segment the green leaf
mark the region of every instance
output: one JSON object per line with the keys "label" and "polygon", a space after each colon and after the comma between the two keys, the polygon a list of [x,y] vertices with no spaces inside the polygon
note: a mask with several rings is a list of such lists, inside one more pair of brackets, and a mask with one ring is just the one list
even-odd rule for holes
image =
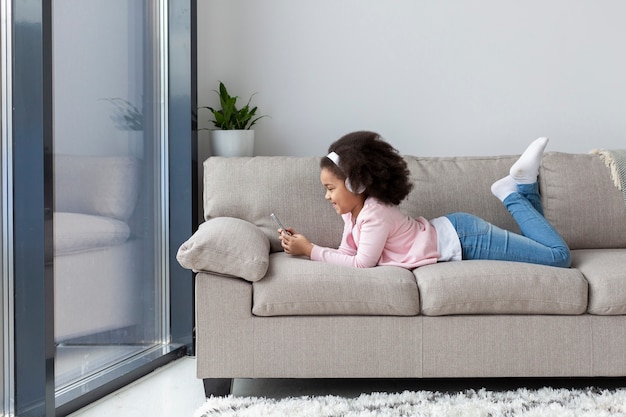
{"label": "green leaf", "polygon": [[216,128],[225,130],[242,129],[249,129],[260,119],[267,116],[261,116],[253,119],[257,111],[257,107],[250,108],[252,99],[256,93],[251,96],[245,106],[239,109],[236,106],[239,97],[230,95],[224,83],[219,81],[219,90],[212,90],[218,95],[220,103],[220,109],[216,109],[209,106],[198,107],[207,109],[212,113],[214,120],[212,121]]}

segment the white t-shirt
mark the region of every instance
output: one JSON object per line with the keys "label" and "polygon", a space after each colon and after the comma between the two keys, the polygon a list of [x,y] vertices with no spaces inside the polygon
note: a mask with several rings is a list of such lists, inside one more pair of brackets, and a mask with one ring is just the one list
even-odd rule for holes
{"label": "white t-shirt", "polygon": [[447,217],[443,216],[430,220],[430,223],[435,227],[437,234],[437,242],[438,252],[440,255],[437,262],[458,261],[462,259],[462,252],[459,238],[455,228]]}

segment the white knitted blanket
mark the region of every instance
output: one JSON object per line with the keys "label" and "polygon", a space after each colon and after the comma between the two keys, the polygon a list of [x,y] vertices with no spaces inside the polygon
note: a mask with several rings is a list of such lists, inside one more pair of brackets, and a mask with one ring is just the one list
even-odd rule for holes
{"label": "white knitted blanket", "polygon": [[610,169],[612,178],[616,187],[621,190],[624,196],[624,200],[626,205],[626,150],[615,150],[594,149],[590,153],[598,155],[609,169]]}

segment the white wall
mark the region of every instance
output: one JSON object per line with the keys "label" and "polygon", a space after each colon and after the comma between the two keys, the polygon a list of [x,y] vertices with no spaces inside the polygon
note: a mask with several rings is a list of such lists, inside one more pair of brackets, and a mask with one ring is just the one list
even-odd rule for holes
{"label": "white wall", "polygon": [[[378,131],[403,153],[428,156],[508,154],[519,154],[528,142],[539,136],[552,137],[548,150],[586,152],[595,147],[626,148],[626,1],[620,0],[280,0],[198,0],[198,71],[199,105],[216,104],[214,93],[220,79],[242,99],[257,91],[254,101],[262,111],[272,117],[258,122],[256,153],[260,155],[322,155],[333,140],[352,130],[365,129]],[[211,127],[208,113],[200,113],[200,127]],[[200,139],[207,138],[207,132],[201,132]]]}

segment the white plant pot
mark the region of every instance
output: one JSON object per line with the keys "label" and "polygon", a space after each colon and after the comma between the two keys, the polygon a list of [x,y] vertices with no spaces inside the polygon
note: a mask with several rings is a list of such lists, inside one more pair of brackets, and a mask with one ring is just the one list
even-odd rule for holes
{"label": "white plant pot", "polygon": [[216,156],[224,156],[228,157],[241,156],[253,156],[254,152],[254,130],[212,130],[210,134],[211,155]]}

